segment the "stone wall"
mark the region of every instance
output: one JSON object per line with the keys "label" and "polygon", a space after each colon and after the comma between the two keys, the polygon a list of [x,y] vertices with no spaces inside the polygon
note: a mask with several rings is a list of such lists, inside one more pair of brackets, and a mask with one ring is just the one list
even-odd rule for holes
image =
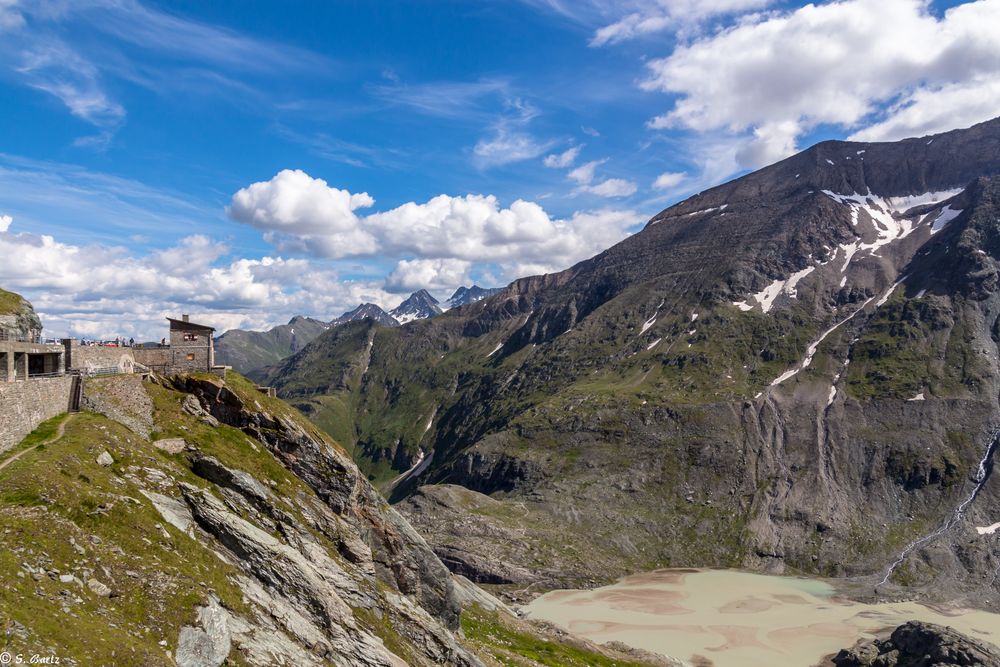
{"label": "stone wall", "polygon": [[167,374],[172,363],[172,353],[170,348],[164,347],[158,348],[132,348],[135,361],[153,370],[162,374]]}
{"label": "stone wall", "polygon": [[153,403],[146,390],[140,375],[132,374],[95,378],[87,378],[84,383],[82,405],[82,409],[99,413],[124,425],[136,433],[148,439],[153,429]]}
{"label": "stone wall", "polygon": [[213,370],[210,362],[212,358],[211,349],[206,347],[199,347],[186,346],[182,347],[146,348],[132,348],[135,361],[155,371],[165,375],[201,372],[209,372]]}
{"label": "stone wall", "polygon": [[70,375],[51,378],[43,378],[7,383],[0,383],[0,453],[16,445],[42,422],[68,410],[73,379]]}
{"label": "stone wall", "polygon": [[67,347],[67,369],[92,370],[100,368],[118,368],[121,372],[132,373],[136,359],[133,353],[133,348],[121,347],[93,346],[81,346],[73,340]]}

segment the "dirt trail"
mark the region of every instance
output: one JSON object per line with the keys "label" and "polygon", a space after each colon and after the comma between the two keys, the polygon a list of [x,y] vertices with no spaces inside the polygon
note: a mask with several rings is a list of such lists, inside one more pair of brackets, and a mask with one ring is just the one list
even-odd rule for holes
{"label": "dirt trail", "polygon": [[17,460],[24,455],[36,449],[40,446],[54,442],[63,437],[67,424],[74,418],[74,414],[69,414],[67,418],[60,423],[55,434],[50,438],[3,460],[0,464],[0,470],[2,470],[10,464]]}

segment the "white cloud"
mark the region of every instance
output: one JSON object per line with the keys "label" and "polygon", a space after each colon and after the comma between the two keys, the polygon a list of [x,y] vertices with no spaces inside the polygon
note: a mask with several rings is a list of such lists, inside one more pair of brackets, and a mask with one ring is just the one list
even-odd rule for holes
{"label": "white cloud", "polygon": [[470,270],[473,264],[466,260],[450,258],[439,258],[437,259],[416,259],[399,261],[386,280],[386,289],[396,292],[411,292],[420,289],[427,289],[433,291],[453,289],[457,286],[471,284]]}
{"label": "white cloud", "polygon": [[947,84],[934,89],[921,88],[906,95],[901,103],[894,106],[886,119],[856,132],[848,138],[854,141],[891,141],[911,137],[937,133],[960,127],[967,127],[1000,114],[997,102],[1000,98],[1000,76],[987,76],[974,77],[969,81]]}
{"label": "white cloud", "polygon": [[[454,196],[439,195],[423,203],[410,202],[386,211],[358,216],[348,203],[356,196],[301,173],[294,178],[300,187],[274,187],[273,180],[287,181],[287,170],[270,181],[254,184],[237,192],[228,210],[232,218],[265,230],[265,238],[283,252],[292,251],[330,258],[377,254],[381,256],[455,260],[502,265],[504,271],[519,265],[545,265],[547,272],[560,269],[603,250],[625,237],[629,228],[643,221],[634,211],[578,213],[568,219],[552,219],[539,204],[518,199],[504,209],[495,196],[477,195]],[[598,186],[605,196],[619,196],[631,186],[613,179]],[[309,205],[300,205],[304,189],[310,193]],[[602,225],[591,224],[595,215],[603,221]],[[408,269],[425,268],[430,265],[407,265]],[[439,270],[459,266],[440,264]]]}
{"label": "white cloud", "polygon": [[158,340],[165,332],[164,318],[186,312],[221,331],[233,327],[267,328],[303,313],[329,319],[367,299],[389,304],[399,299],[380,287],[381,281],[355,282],[341,280],[335,271],[302,259],[285,259],[277,257],[224,260],[225,246],[203,236],[184,237],[177,246],[139,258],[124,248],[100,245],[82,246],[61,242],[49,235],[7,232],[0,232],[0,285],[29,297],[42,317],[47,336],[66,335],[109,338],[122,335],[143,340]]}
{"label": "white cloud", "polygon": [[[739,151],[739,165],[753,168],[791,153],[799,136],[822,123],[857,129],[857,136],[894,136],[915,129],[937,130],[958,125],[958,119],[947,120],[946,108],[957,109],[963,125],[995,115],[997,108],[975,95],[994,92],[1000,79],[1000,44],[996,26],[1000,24],[1000,1],[980,0],[953,7],[938,19],[923,0],[846,0],[819,5],[808,5],[791,11],[746,17],[732,27],[678,48],[669,56],[648,62],[650,75],[642,87],[679,95],[671,110],[650,122],[653,128],[684,128],[702,132],[750,133],[750,144]],[[949,94],[975,101],[965,110]],[[882,106],[891,104],[882,118]]]}
{"label": "white cloud", "polygon": [[76,116],[92,124],[102,127],[112,127],[118,125],[126,115],[124,107],[114,101],[104,92],[97,67],[59,40],[54,38],[37,38],[20,52],[14,68],[23,78],[27,85],[55,96]]}
{"label": "white cloud", "polygon": [[585,185],[591,183],[594,179],[596,167],[606,162],[607,158],[588,162],[574,169],[567,174],[568,178],[581,185]]}
{"label": "white cloud", "polygon": [[671,29],[675,30],[687,29],[713,17],[737,14],[771,5],[774,0],[653,0],[637,3],[636,10],[597,30],[590,43],[591,46],[604,46]]}
{"label": "white cloud", "polygon": [[561,153],[547,155],[543,162],[546,167],[553,168],[567,168],[573,164],[583,147],[578,145],[572,147]]}
{"label": "white cloud", "polygon": [[538,157],[548,149],[549,144],[539,144],[535,138],[525,132],[513,130],[503,127],[499,127],[490,139],[482,139],[475,144],[473,151],[476,163],[482,167],[501,166]]}
{"label": "white cloud", "polygon": [[617,198],[630,196],[637,191],[637,187],[636,183],[624,179],[610,178],[593,185],[582,186],[579,191],[585,192],[603,197],[612,198]]}
{"label": "white cloud", "polygon": [[8,215],[0,215],[0,233],[6,232],[9,228],[13,222],[13,218]]}
{"label": "white cloud", "polygon": [[[314,179],[303,171],[285,169],[268,181],[255,183],[235,193],[226,212],[235,220],[265,230],[272,236],[268,239],[289,251],[300,251],[328,257],[373,254],[377,247],[377,240],[360,229],[356,209],[374,206],[374,200],[366,193],[353,194],[347,191],[331,187],[322,179]],[[336,245],[327,244],[328,238],[339,237]]]}
{"label": "white cloud", "polygon": [[473,149],[474,163],[480,168],[501,166],[538,157],[551,148],[554,142],[550,141],[540,142],[526,130],[528,126],[539,114],[538,109],[529,102],[520,98],[508,98],[504,100],[504,114],[493,124],[491,137],[478,140]]}
{"label": "white cloud", "polygon": [[25,20],[18,8],[19,0],[0,0],[0,32],[5,30],[12,31],[24,26]]}
{"label": "white cloud", "polygon": [[661,174],[653,181],[653,187],[657,189],[666,190],[674,188],[683,182],[688,175],[684,172],[666,172]]}

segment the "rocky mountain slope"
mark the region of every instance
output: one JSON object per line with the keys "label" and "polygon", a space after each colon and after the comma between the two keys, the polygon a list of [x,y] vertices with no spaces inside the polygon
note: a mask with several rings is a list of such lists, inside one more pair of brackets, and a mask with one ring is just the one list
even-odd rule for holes
{"label": "rocky mountain slope", "polygon": [[46,422],[0,463],[0,526],[5,542],[0,554],[0,628],[0,651],[23,655],[59,656],[60,664],[204,667],[223,665],[330,665],[355,666],[549,664],[623,666],[670,664],[667,660],[599,647],[514,618],[498,602],[466,580],[452,576],[408,523],[363,479],[345,452],[283,402],[257,392],[251,384],[231,372],[226,382],[209,375],[179,377],[150,384],[133,375],[86,381],[86,404],[99,411],[65,415]]}
{"label": "rocky mountain slope", "polygon": [[385,311],[378,305],[371,303],[365,303],[350,311],[344,313],[331,323],[336,326],[350,322],[361,321],[367,319],[384,326],[398,326],[399,322],[391,315]]}
{"label": "rocky mountain slope", "polygon": [[295,353],[327,329],[331,325],[308,317],[296,316],[287,323],[262,332],[235,329],[227,331],[215,340],[216,363],[231,366],[239,372],[244,373],[275,363]]}
{"label": "rocky mountain slope", "polygon": [[415,320],[424,319],[440,315],[443,311],[438,302],[427,290],[419,290],[411,295],[398,306],[388,313],[402,325]]}
{"label": "rocky mountain slope", "polygon": [[42,324],[30,303],[15,293],[0,289],[0,333],[15,337],[25,337],[33,334],[38,335],[42,330]]}
{"label": "rocky mountain slope", "polygon": [[264,374],[279,391],[350,447],[363,469],[390,494],[452,568],[480,580],[572,585],[665,565],[724,565],[855,578],[872,595],[966,596],[985,605],[1000,562],[994,526],[1000,483],[991,477],[993,432],[1000,423],[1000,323],[1000,119],[965,130],[891,143],[824,142],[781,162],[690,198],[655,216],[641,232],[564,272],[521,279],[490,298],[399,329],[376,329],[361,322],[332,330]]}
{"label": "rocky mountain slope", "polygon": [[469,287],[459,287],[445,303],[443,306],[444,310],[449,310],[461,306],[471,304],[500,292],[502,288],[483,288],[477,285]]}

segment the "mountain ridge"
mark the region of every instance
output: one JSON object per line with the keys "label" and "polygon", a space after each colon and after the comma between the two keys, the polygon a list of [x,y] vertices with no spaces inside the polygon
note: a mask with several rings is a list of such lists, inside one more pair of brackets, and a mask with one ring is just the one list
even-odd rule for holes
{"label": "mountain ridge", "polygon": [[[963,489],[961,470],[974,470],[1000,409],[991,388],[1000,384],[993,330],[1000,306],[993,277],[1000,248],[993,245],[1000,155],[1000,121],[904,142],[872,143],[825,142],[781,162],[684,200],[656,215],[642,231],[560,273],[519,279],[489,298],[405,330],[330,331],[265,376],[295,403],[353,444],[355,457],[373,480],[387,484],[424,456],[422,472],[386,490],[450,564],[474,575],[484,561],[549,585],[566,586],[663,565],[734,566],[880,579],[899,542],[916,538]],[[922,595],[976,594],[961,582],[994,564],[983,541],[963,543],[979,562],[954,558],[950,533],[895,570],[890,586],[920,590]],[[416,501],[427,484],[467,489],[431,512]],[[335,358],[342,376],[324,388],[295,369],[322,367]],[[514,529],[503,522],[508,502],[526,509],[520,539],[491,539]],[[501,500],[494,516],[471,519],[477,493]],[[873,515],[883,523],[870,541],[856,533]],[[963,270],[936,287],[922,285],[928,275]],[[609,545],[610,553],[598,553],[579,537]]]}
{"label": "mountain ridge", "polygon": [[230,330],[217,337],[215,342],[217,361],[221,364],[231,366],[240,373],[253,374],[263,367],[274,364],[296,352],[328,328],[359,320],[369,319],[383,326],[399,326],[411,321],[437,316],[446,310],[473,303],[497,292],[499,288],[486,289],[475,285],[469,287],[459,287],[443,306],[425,289],[413,293],[397,307],[389,311],[371,302],[364,303],[328,322],[296,314],[287,324],[277,326],[265,331]]}

